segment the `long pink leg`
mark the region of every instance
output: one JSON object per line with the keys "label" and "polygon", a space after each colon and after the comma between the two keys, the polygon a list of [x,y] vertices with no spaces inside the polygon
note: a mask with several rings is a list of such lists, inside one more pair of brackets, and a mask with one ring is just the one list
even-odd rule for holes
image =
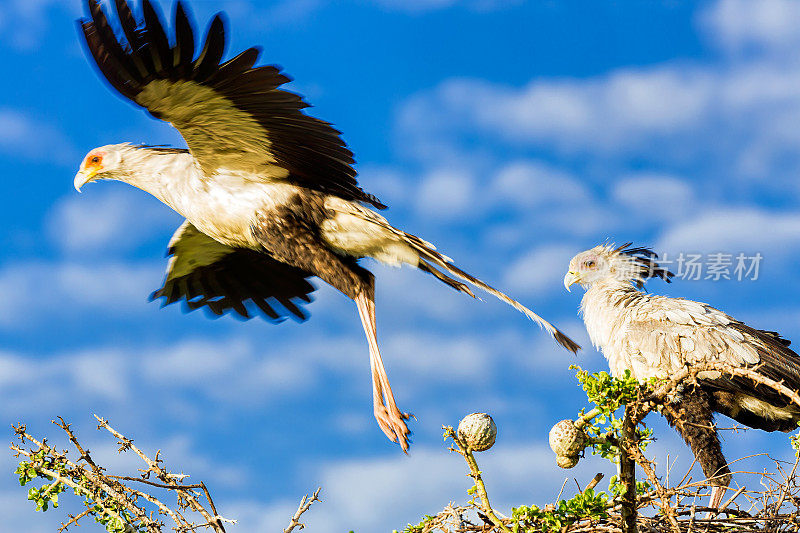
{"label": "long pink leg", "polygon": [[386,372],[378,346],[376,325],[374,300],[368,292],[362,292],[355,299],[369,347],[373,390],[374,415],[380,427],[389,439],[399,443],[405,453],[409,449],[408,437],[411,432],[405,422],[411,416],[407,413],[402,413],[398,408]]}
{"label": "long pink leg", "polygon": [[717,469],[715,475],[710,477],[713,488],[710,498],[709,507],[713,509],[719,509],[722,503],[722,499],[731,481],[732,477],[728,466],[723,457],[721,459],[723,465]]}
{"label": "long pink leg", "polygon": [[721,503],[726,490],[727,490],[727,486],[715,486],[712,492],[710,500],[709,507],[713,509],[718,509]]}
{"label": "long pink leg", "polygon": [[[712,491],[709,502],[709,508],[717,510],[721,507],[722,499],[729,485],[725,485],[715,485]],[[719,513],[715,511],[710,511],[706,514],[706,518],[713,518]],[[725,482],[726,478],[728,483],[730,483],[730,473],[726,476],[728,477],[721,480],[718,477],[714,482]]]}

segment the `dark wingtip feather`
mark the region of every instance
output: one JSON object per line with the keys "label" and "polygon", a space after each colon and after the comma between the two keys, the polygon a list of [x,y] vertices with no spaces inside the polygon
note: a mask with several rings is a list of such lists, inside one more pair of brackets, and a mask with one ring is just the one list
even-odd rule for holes
{"label": "dark wingtip feather", "polygon": [[[313,299],[308,295],[316,288],[305,279],[309,274],[284,264],[279,263],[258,252],[240,249],[211,264],[198,267],[190,273],[171,280],[168,275],[163,287],[151,295],[157,298],[165,297],[162,306],[183,300],[183,309],[186,313],[206,306],[216,316],[228,314],[238,319],[248,320],[259,314],[272,323],[282,323],[289,314],[295,319],[302,322],[309,318],[309,314],[292,300],[309,303]],[[180,253],[176,246],[170,252]]]}
{"label": "dark wingtip feather", "polygon": [[384,204],[374,195],[369,193],[365,193],[365,201],[369,203],[373,206],[378,209],[383,210],[388,208],[388,206]]}
{"label": "dark wingtip feather", "polygon": [[193,80],[203,82],[217,69],[224,54],[226,46],[226,26],[223,13],[217,13],[208,28],[204,44],[201,52],[194,64]]}
{"label": "dark wingtip feather", "polygon": [[80,18],[75,20],[76,26],[79,36],[86,38],[86,32],[88,28],[91,24],[90,20],[86,18]]}
{"label": "dark wingtip feather", "polygon": [[181,1],[176,3],[174,16],[175,50],[173,59],[175,68],[174,76],[176,80],[187,75],[190,71],[194,56],[195,48],[195,41],[193,25],[188,12]]}
{"label": "dark wingtip feather", "polygon": [[293,303],[290,299],[286,298],[279,298],[278,300],[283,307],[295,318],[302,322],[307,320],[308,316],[303,311],[303,310]]}
{"label": "dark wingtip feather", "polygon": [[581,346],[560,331],[557,331],[554,335],[555,340],[562,346],[574,354],[581,350]]}
{"label": "dark wingtip feather", "polygon": [[150,45],[151,57],[157,74],[162,74],[172,67],[172,52],[169,45],[169,40],[166,34],[160,13],[150,0],[143,0],[142,5],[144,21],[145,35]]}
{"label": "dark wingtip feather", "polygon": [[142,34],[140,26],[127,0],[115,0],[115,8],[124,36],[127,41],[128,49],[131,61],[136,64],[141,76],[146,77],[153,74],[154,66],[151,58],[147,50],[150,46]]}
{"label": "dark wingtip feather", "polygon": [[136,40],[136,35],[135,35],[137,24],[135,17],[131,8],[127,1],[128,0],[115,0],[114,5],[117,16],[129,45],[133,48],[135,48]]}

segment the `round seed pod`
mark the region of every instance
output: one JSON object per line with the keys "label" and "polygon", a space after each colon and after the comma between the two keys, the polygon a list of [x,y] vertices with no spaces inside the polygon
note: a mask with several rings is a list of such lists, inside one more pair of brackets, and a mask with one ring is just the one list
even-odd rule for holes
{"label": "round seed pod", "polygon": [[457,433],[460,439],[465,443],[474,451],[484,451],[492,447],[496,439],[497,429],[495,424],[491,416],[485,413],[472,413],[463,418],[458,425]]}
{"label": "round seed pod", "polygon": [[562,467],[560,468],[568,469],[572,468],[578,464],[579,458],[577,455],[573,456],[569,456],[557,455],[556,460],[557,466]]}
{"label": "round seed pod", "polygon": [[565,456],[569,457],[576,456],[585,448],[586,442],[586,436],[584,432],[575,426],[573,421],[569,419],[565,419],[553,426],[549,433],[549,444],[554,453],[558,456]]}

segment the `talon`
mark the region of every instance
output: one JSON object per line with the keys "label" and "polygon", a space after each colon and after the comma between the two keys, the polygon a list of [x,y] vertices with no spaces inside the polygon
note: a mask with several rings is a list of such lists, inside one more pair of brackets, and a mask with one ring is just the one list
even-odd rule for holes
{"label": "talon", "polygon": [[380,406],[380,408],[376,407],[374,414],[380,428],[387,437],[394,442],[397,442],[397,436],[396,436],[391,417],[384,406]]}
{"label": "talon", "polygon": [[410,442],[408,438],[411,432],[404,420],[408,419],[409,415],[382,405],[375,407],[375,417],[378,422],[379,426],[386,436],[393,442],[399,443],[403,450],[407,451]]}

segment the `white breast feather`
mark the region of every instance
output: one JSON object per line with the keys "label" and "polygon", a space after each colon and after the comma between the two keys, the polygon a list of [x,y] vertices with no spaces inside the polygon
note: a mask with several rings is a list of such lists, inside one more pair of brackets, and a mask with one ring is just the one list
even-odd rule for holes
{"label": "white breast feather", "polygon": [[268,212],[288,203],[299,191],[298,187],[281,179],[272,180],[245,172],[222,169],[211,175],[207,175],[197,166],[187,167],[163,169],[159,172],[170,173],[158,180],[159,186],[146,189],[183,216],[201,232],[228,246],[261,249],[253,235],[251,228],[257,214]]}

